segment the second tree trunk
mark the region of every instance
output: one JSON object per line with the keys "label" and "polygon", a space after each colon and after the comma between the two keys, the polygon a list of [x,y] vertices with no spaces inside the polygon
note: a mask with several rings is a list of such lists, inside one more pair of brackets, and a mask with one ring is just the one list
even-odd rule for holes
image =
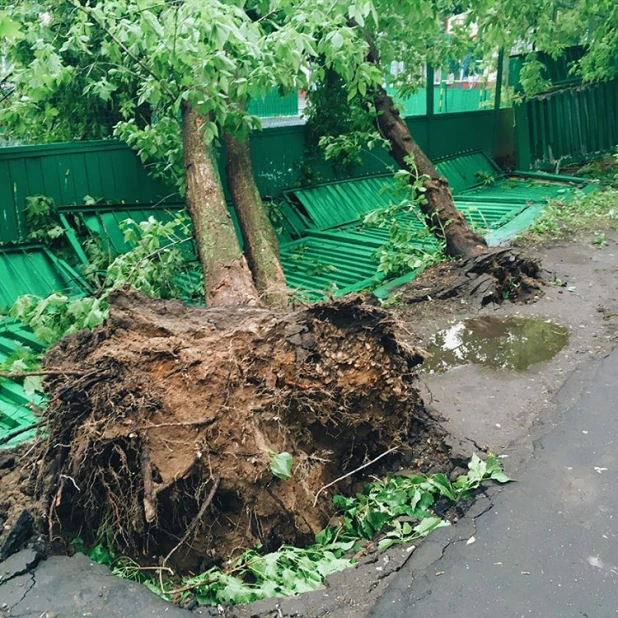
{"label": "second tree trunk", "polygon": [[288,302],[288,295],[285,277],[280,261],[278,243],[276,235],[263,203],[255,181],[248,139],[239,139],[226,132],[225,136],[226,158],[226,171],[228,186],[232,196],[245,246],[245,252],[260,298],[266,305],[284,307]]}
{"label": "second tree trunk", "polygon": [[211,156],[207,150],[202,129],[205,118],[187,104],[183,106],[182,132],[187,192],[187,208],[191,217],[205,280],[206,305],[213,306],[259,304],[258,295],[245,258],[242,252],[224,196],[219,176]]}
{"label": "second tree trunk", "polygon": [[487,244],[483,237],[472,230],[468,223],[456,207],[449,189],[447,180],[440,175],[432,163],[414,140],[405,122],[391,99],[383,89],[375,98],[379,127],[382,134],[390,143],[390,153],[401,168],[414,172],[408,160],[412,157],[418,175],[424,175],[429,178],[424,182],[426,202],[420,205],[429,227],[436,236],[445,240],[447,255],[454,257],[470,257],[481,253],[487,249]]}

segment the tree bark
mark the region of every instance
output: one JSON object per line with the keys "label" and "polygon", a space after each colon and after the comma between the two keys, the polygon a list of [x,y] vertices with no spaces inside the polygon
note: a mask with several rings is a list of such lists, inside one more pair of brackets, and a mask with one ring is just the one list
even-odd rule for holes
{"label": "tree bark", "polygon": [[245,246],[245,253],[261,300],[268,306],[285,307],[288,303],[289,298],[285,276],[280,261],[278,240],[256,185],[248,139],[238,139],[226,131],[225,135],[226,159],[226,171],[228,186],[232,196]]}
{"label": "tree bark", "polygon": [[414,140],[406,124],[392,100],[384,90],[381,88],[374,100],[378,114],[378,125],[382,134],[390,143],[390,154],[397,162],[401,168],[414,172],[414,168],[409,164],[409,157],[413,158],[415,168],[418,173],[430,177],[424,182],[426,202],[419,204],[428,226],[437,237],[445,240],[447,256],[469,258],[487,250],[487,244],[483,237],[473,231],[463,216],[455,206],[446,178],[442,177],[429,159]]}
{"label": "tree bark", "polygon": [[206,302],[208,306],[254,305],[259,304],[259,298],[245,258],[241,250],[232,220],[224,196],[219,176],[211,155],[207,151],[202,130],[205,118],[186,103],[182,110],[182,132],[187,192],[187,208],[191,217],[205,280]]}

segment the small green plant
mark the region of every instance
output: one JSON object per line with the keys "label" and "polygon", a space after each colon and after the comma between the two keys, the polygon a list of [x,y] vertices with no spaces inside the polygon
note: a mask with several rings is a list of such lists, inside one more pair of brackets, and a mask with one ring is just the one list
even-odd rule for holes
{"label": "small green plant", "polygon": [[385,300],[380,300],[381,307],[390,308],[397,307],[403,304],[403,292],[398,292],[389,295]]}
{"label": "small green plant", "polygon": [[479,182],[484,186],[490,186],[496,182],[496,175],[486,171],[482,170],[476,173],[476,177]]}
{"label": "small green plant", "polygon": [[106,319],[108,311],[108,304],[105,295],[99,298],[87,296],[85,297],[71,298],[56,291],[44,299],[33,295],[25,295],[18,298],[9,312],[10,316],[19,320],[32,329],[37,341],[49,345],[55,343],[63,337],[85,329],[91,329],[99,325]]}
{"label": "small green plant", "polygon": [[[4,361],[0,363],[0,372],[11,374],[18,374],[38,371],[42,365],[42,354],[35,353],[29,346],[18,345]],[[24,392],[27,398],[32,401],[35,397],[43,394],[42,376],[33,375],[22,378],[16,378],[22,381]]]}
{"label": "small green plant", "polygon": [[28,346],[18,345],[0,364],[0,372],[5,373],[33,372],[41,368],[41,357]]}
{"label": "small green plant", "polygon": [[278,453],[270,453],[270,463],[271,471],[275,477],[283,480],[287,480],[292,476],[293,456],[287,452]]}
{"label": "small green plant", "polygon": [[120,227],[124,234],[124,241],[133,246],[132,250],[118,255],[108,267],[106,275],[106,286],[113,290],[128,284],[132,285],[147,295],[156,298],[170,299],[186,297],[186,292],[177,274],[186,270],[186,260],[179,246],[191,240],[187,228],[189,219],[183,214],[166,223],[161,222],[152,217],[145,221],[139,222],[129,219],[121,222]]}
{"label": "small green plant", "polygon": [[26,198],[24,212],[29,232],[26,239],[29,242],[39,243],[54,249],[54,252],[62,257],[66,257],[67,244],[66,242],[65,231],[61,224],[58,210],[53,199],[43,195],[35,195]]}
{"label": "small green plant", "polygon": [[[8,314],[32,329],[36,338],[42,343],[51,345],[63,337],[85,329],[95,328],[107,318],[109,306],[107,299],[111,291],[126,285],[131,285],[153,298],[183,298],[187,300],[197,302],[203,299],[203,280],[198,263],[188,263],[180,247],[190,240],[187,217],[183,214],[166,223],[160,222],[153,218],[139,223],[129,219],[121,223],[126,242],[133,245],[132,249],[112,260],[103,270],[104,276],[99,279],[94,272],[89,273],[92,280],[100,290],[97,296],[72,297],[56,292],[45,298],[29,295],[18,297]],[[102,265],[106,262],[102,252],[96,264]]]}
{"label": "small green plant", "polygon": [[[350,498],[335,496],[335,504],[342,510],[344,518],[341,530],[336,533],[342,539],[359,538],[371,540],[382,532],[386,531],[379,543],[379,549],[385,549],[397,543],[407,543],[427,534],[440,525],[449,525],[432,515],[431,510],[437,494],[454,502],[470,497],[473,490],[477,489],[484,480],[493,480],[503,484],[510,480],[503,472],[499,460],[490,454],[485,462],[474,454],[468,465],[469,470],[467,474],[461,476],[452,484],[444,474],[435,474],[431,476],[413,475],[402,477],[395,476],[366,486],[364,492]],[[408,526],[402,525],[401,517],[409,519]]]}
{"label": "small green plant", "polygon": [[[485,461],[474,454],[468,465],[468,472],[452,483],[444,474],[395,476],[368,484],[361,493],[351,497],[335,496],[334,501],[339,510],[339,524],[325,529],[317,535],[313,545],[303,548],[285,545],[275,552],[261,554],[258,548],[249,550],[223,567],[216,566],[195,576],[182,578],[172,577],[165,581],[140,568],[133,560],[116,556],[102,536],[94,547],[87,551],[81,538],[73,542],[74,550],[86,553],[92,560],[109,566],[113,574],[142,583],[165,599],[181,603],[191,594],[199,605],[210,605],[247,603],[271,597],[291,596],[317,589],[328,575],[353,566],[352,556],[361,548],[359,541],[376,543],[379,550],[385,550],[394,545],[407,543],[426,536],[438,527],[451,525],[431,511],[438,498],[453,502],[470,498],[483,482],[491,480],[499,484],[511,481],[504,473],[498,458],[490,454]],[[272,454],[271,466],[290,476],[293,458],[288,453]]]}
{"label": "small green plant", "polygon": [[592,242],[593,245],[601,247],[608,245],[608,242],[605,233],[600,233],[595,236],[595,237]]}
{"label": "small green plant", "polygon": [[424,184],[427,178],[416,171],[413,158],[409,157],[408,162],[412,171],[399,169],[394,175],[394,183],[392,187],[393,200],[387,207],[375,210],[364,217],[363,224],[367,227],[388,227],[389,239],[372,255],[378,263],[378,272],[389,278],[394,278],[413,270],[422,269],[445,260],[444,242],[438,241],[427,227],[420,207],[426,200],[425,196],[426,190]]}

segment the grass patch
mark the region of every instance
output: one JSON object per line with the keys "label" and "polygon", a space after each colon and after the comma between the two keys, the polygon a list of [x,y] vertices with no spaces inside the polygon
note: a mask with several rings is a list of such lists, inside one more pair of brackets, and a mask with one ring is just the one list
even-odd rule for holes
{"label": "grass patch", "polygon": [[607,229],[618,229],[618,189],[608,189],[604,191],[598,191],[588,195],[581,194],[568,201],[551,199],[535,223],[518,238],[526,242],[541,242],[551,240],[567,239],[583,232],[589,233],[601,231]]}
{"label": "grass patch", "polygon": [[577,175],[586,178],[597,180],[603,183],[611,185],[615,188],[618,187],[618,154],[606,156],[588,163],[579,168]]}
{"label": "grass patch", "polygon": [[317,589],[328,575],[354,566],[354,557],[360,550],[385,549],[397,544],[407,544],[426,536],[438,527],[449,526],[449,522],[436,515],[434,508],[438,500],[454,503],[471,497],[484,481],[506,483],[511,480],[505,475],[498,457],[490,454],[484,462],[474,454],[468,465],[468,472],[452,483],[445,474],[393,476],[367,484],[362,492],[353,497],[335,496],[333,501],[338,508],[337,523],[318,534],[313,545],[303,548],[283,546],[276,552],[261,555],[259,548],[246,551],[240,557],[196,575],[182,578],[157,567],[142,567],[132,560],[117,556],[108,548],[110,535],[103,534],[97,546],[87,550],[79,538],[73,544],[76,550],[86,554],[94,561],[108,566],[114,575],[141,583],[168,601],[184,603],[192,599],[199,605],[235,604],[251,602],[266,598],[292,596]]}

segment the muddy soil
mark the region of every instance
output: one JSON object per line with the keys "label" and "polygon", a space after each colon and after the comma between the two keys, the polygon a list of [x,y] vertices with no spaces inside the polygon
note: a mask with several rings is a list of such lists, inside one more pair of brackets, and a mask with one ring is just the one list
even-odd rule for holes
{"label": "muddy soil", "polygon": [[[48,437],[38,456],[37,493],[45,507],[50,537],[65,543],[77,534],[92,543],[104,533],[118,550],[141,562],[164,563],[186,572],[206,568],[259,543],[267,552],[287,543],[301,545],[311,541],[333,516],[332,493],[347,492],[359,478],[355,475],[330,483],[391,450],[369,473],[398,464],[423,472],[435,466],[449,472],[452,456],[437,419],[428,414],[419,395],[416,370],[423,357],[413,346],[400,343],[388,312],[355,299],[319,305],[294,313],[281,315],[260,309],[207,309],[185,306],[178,302],[153,301],[130,290],[113,296],[110,320],[99,330],[65,339],[47,354],[47,367],[82,371],[81,377],[58,377],[49,382]],[[294,459],[289,480],[273,469],[273,456],[288,452]]]}

